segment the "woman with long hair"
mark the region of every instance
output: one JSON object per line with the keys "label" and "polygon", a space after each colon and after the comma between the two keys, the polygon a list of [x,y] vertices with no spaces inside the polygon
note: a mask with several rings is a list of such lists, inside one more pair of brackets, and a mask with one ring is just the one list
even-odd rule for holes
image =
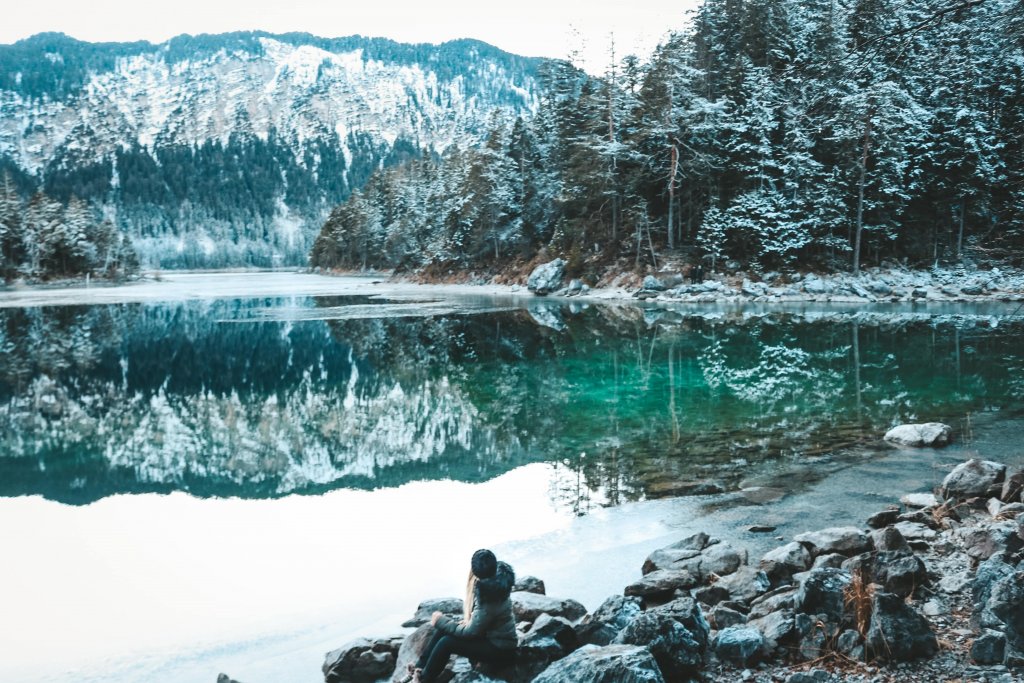
{"label": "woman with long hair", "polygon": [[431,621],[435,630],[430,643],[424,648],[416,665],[410,665],[411,680],[415,683],[432,683],[444,668],[453,654],[467,657],[475,662],[501,663],[510,661],[518,641],[510,598],[515,579],[512,567],[504,562],[497,561],[493,551],[482,549],[474,553],[467,582],[463,619],[458,622],[440,612],[434,612]]}

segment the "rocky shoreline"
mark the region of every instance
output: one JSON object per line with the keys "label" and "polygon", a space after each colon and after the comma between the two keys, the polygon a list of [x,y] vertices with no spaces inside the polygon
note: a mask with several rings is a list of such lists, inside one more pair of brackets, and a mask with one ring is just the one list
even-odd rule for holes
{"label": "rocky shoreline", "polygon": [[[521,639],[514,664],[502,670],[473,667],[467,659],[454,659],[442,680],[458,683],[590,682],[735,681],[802,683],[830,681],[979,681],[1006,683],[1024,680],[1024,472],[1012,472],[1004,464],[975,458],[956,466],[930,494],[908,494],[859,523],[777,538],[779,545],[756,560],[739,543],[698,533],[649,554],[637,579],[589,613],[577,600],[547,596],[543,581],[529,576],[519,579],[512,599]],[[323,668],[326,683],[371,683],[400,680],[430,634],[429,616],[434,610],[460,615],[461,599],[444,598],[424,601],[403,627],[416,629],[412,633],[354,641],[327,654]],[[904,446],[942,446],[946,433],[939,424],[898,427],[886,439]],[[907,436],[915,433],[922,437],[916,444]]]}
{"label": "rocky shoreline", "polygon": [[712,274],[698,281],[685,277],[682,269],[665,268],[641,278],[626,272],[610,278],[595,290],[576,278],[565,283],[564,273],[566,264],[561,258],[537,266],[526,281],[527,290],[541,296],[614,298],[632,297],[637,299],[696,303],[745,302],[762,303],[820,302],[857,304],[874,303],[980,302],[985,301],[1024,302],[1024,273],[1014,270],[968,270],[964,268],[920,270],[870,268],[855,276],[848,273],[816,274],[770,272],[758,275],[738,271],[731,274]]}

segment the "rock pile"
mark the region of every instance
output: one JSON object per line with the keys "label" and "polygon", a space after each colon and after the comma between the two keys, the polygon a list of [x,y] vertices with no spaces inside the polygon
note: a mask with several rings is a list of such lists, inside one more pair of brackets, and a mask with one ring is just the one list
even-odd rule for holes
{"label": "rock pile", "polygon": [[[579,602],[546,596],[542,580],[521,578],[512,597],[520,638],[514,663],[500,670],[472,667],[467,660],[455,659],[442,679],[456,683],[592,682],[731,681],[839,681],[1024,680],[1024,475],[999,463],[974,459],[954,467],[932,494],[909,494],[902,503],[873,514],[865,527],[835,527],[801,533],[751,563],[746,550],[700,532],[651,553],[640,568],[641,576],[589,614]],[[328,654],[323,668],[326,681],[398,681],[429,635],[431,626],[422,625],[409,636],[358,640]],[[453,598],[423,602],[407,625],[418,625],[434,609],[458,614],[462,604]]]}

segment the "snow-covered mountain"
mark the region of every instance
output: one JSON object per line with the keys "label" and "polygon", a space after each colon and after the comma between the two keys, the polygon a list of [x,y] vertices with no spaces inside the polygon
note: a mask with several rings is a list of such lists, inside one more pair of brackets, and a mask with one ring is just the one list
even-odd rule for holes
{"label": "snow-covered mountain", "polygon": [[237,33],[218,36],[183,36],[164,43],[89,44],[58,34],[44,34],[0,48],[0,168],[12,172],[22,187],[40,186],[59,197],[82,196],[100,205],[133,234],[145,258],[172,266],[301,259],[326,210],[363,184],[375,168],[427,151],[440,152],[453,144],[471,143],[482,135],[493,117],[527,116],[537,104],[539,60],[516,57],[478,41],[465,40],[436,45],[410,45],[359,37],[323,39],[304,34]]}

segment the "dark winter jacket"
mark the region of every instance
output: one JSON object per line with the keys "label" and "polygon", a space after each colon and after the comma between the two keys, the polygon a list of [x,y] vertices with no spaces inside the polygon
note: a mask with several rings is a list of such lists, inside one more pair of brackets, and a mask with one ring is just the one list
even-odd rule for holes
{"label": "dark winter jacket", "polygon": [[514,649],[517,644],[517,635],[510,597],[515,578],[512,567],[504,562],[498,562],[495,575],[490,578],[477,580],[473,609],[469,623],[462,624],[447,616],[440,618],[435,627],[443,633],[463,637],[485,637],[495,646],[504,649]]}

